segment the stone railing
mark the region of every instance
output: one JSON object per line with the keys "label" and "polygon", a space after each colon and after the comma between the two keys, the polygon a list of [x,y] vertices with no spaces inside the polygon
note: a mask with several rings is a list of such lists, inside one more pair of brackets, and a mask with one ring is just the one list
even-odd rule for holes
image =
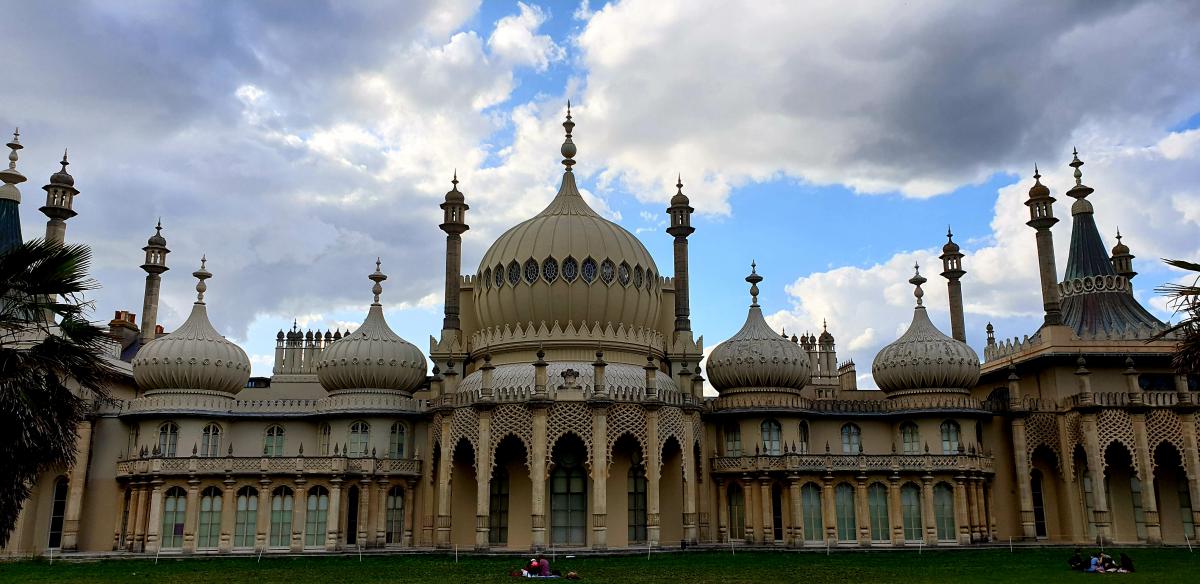
{"label": "stone railing", "polygon": [[1101,407],[1107,408],[1146,407],[1159,407],[1192,406],[1196,405],[1191,394],[1171,391],[1141,391],[1137,392],[1094,392],[1074,394],[1059,400],[1048,398],[1026,397],[1018,401],[1014,399],[1006,409],[1036,412],[1063,412],[1078,408]]}
{"label": "stone railing", "polygon": [[305,399],[274,399],[252,400],[239,399],[233,395],[219,392],[192,390],[164,391],[148,391],[143,397],[127,400],[113,400],[97,404],[97,414],[122,416],[185,415],[189,414],[226,417],[307,417],[334,413],[357,414],[371,413],[422,412],[427,409],[426,400],[420,400],[394,392],[378,390],[352,390],[332,393],[323,398]]}
{"label": "stone railing", "polygon": [[818,473],[833,472],[886,473],[892,474],[917,472],[994,473],[993,458],[989,456],[975,454],[869,455],[801,454],[790,453],[779,455],[763,455],[713,458],[711,468],[713,473],[750,473],[773,472]]}
{"label": "stone railing", "polygon": [[151,456],[118,462],[116,471],[119,479],[143,475],[166,477],[177,476],[277,475],[346,475],[399,476],[414,477],[420,475],[422,461],[418,459],[391,459],[336,457],[172,457]]}
{"label": "stone railing", "polygon": [[983,412],[990,411],[984,403],[968,395],[942,395],[914,396],[901,402],[885,399],[814,399],[792,394],[745,394],[724,396],[707,400],[705,406],[706,411],[712,413],[733,410],[783,410],[815,415],[877,415],[904,414],[926,410],[962,410]]}
{"label": "stone railing", "polygon": [[[460,391],[451,393],[429,400],[429,408],[448,407],[463,407],[482,402],[481,391]],[[595,397],[592,385],[570,388],[547,387],[545,399],[560,401],[582,401]],[[525,403],[534,397],[533,387],[494,388],[491,403]],[[607,399],[617,402],[630,403],[643,403],[649,401],[645,387],[608,387]],[[658,401],[663,405],[683,407],[700,407],[704,404],[701,399],[683,392],[671,390],[658,390]]]}

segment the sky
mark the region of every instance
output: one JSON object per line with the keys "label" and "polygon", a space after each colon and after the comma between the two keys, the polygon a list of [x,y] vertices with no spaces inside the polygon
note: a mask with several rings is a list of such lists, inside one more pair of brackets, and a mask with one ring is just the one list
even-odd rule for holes
{"label": "sky", "polygon": [[438,206],[455,171],[470,205],[462,271],[472,274],[491,240],[548,204],[560,181],[563,106],[572,100],[580,187],[595,209],[639,236],[667,274],[672,264],[665,212],[678,172],[696,210],[690,239],[693,327],[709,349],[741,328],[749,298],[744,278],[753,259],[763,277],[760,300],[773,327],[817,333],[826,320],[841,359],[857,362],[860,386],[873,387],[869,366],[877,350],[903,333],[912,316],[911,266],[919,261],[934,324],[950,331],[938,256],[949,226],[965,252],[963,288],[968,342],[981,354],[988,321],[1006,338],[1032,334],[1041,320],[1035,246],[1023,201],[1036,163],[1058,201],[1056,247],[1060,271],[1067,259],[1071,149],[1078,148],[1100,231],[1109,247],[1118,228],[1136,257],[1135,295],[1163,321],[1173,316],[1153,287],[1185,278],[1159,258],[1200,259],[1200,4],[1184,1],[819,2],[628,0],[613,2],[335,1],[101,0],[46,3],[5,0],[5,53],[0,59],[0,128],[20,126],[24,236],[42,236],[41,189],[67,147],[79,194],[66,237],[95,251],[95,319],[107,322],[114,310],[141,311],[143,246],[159,216],[170,248],[158,320],[170,331],[187,318],[201,254],[213,275],[206,298],[215,327],[250,353],[255,375],[270,375],[275,332],[291,326],[347,330],[365,318],[376,256],[389,276],[382,299],[391,328],[423,349],[441,325],[444,239]]}

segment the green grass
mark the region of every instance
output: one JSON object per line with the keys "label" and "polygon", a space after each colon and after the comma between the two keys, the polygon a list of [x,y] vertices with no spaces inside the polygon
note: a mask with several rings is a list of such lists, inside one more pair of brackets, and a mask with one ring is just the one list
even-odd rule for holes
{"label": "green grass", "polygon": [[[1103,575],[1072,573],[1065,568],[1069,549],[1017,549],[1014,554],[1005,549],[968,550],[841,552],[827,556],[818,552],[716,552],[656,553],[649,559],[645,556],[558,558],[553,567],[561,571],[576,570],[589,582],[660,582],[776,584],[782,582],[855,582],[860,584],[894,582],[951,584],[975,582],[1074,582],[1106,577],[1122,582],[1191,583],[1200,581],[1200,553],[1192,554],[1185,549],[1129,549],[1139,568],[1136,574]],[[156,566],[152,560],[108,560],[88,562],[36,561],[0,563],[0,582],[36,583],[41,582],[88,583],[102,582],[193,583],[213,584],[225,582],[263,584],[438,582],[514,582],[507,574],[528,558],[462,556],[457,564],[452,555],[364,556],[361,562],[353,556],[265,558],[259,563],[253,558],[162,558]]]}

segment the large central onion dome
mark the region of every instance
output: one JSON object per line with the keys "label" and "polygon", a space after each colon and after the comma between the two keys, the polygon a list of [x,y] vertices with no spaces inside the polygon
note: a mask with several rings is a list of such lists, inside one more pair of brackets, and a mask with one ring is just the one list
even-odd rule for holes
{"label": "large central onion dome", "polygon": [[756,273],[756,266],[752,262],[752,272],[745,280],[751,284],[752,303],[743,327],[728,340],[714,348],[707,361],[707,372],[710,383],[722,394],[764,391],[780,391],[798,393],[811,379],[811,365],[808,357],[801,347],[776,333],[765,321],[757,300],[758,290],[757,284],[764,279]]}
{"label": "large central onion dome", "polygon": [[205,269],[206,260],[202,259],[201,268],[192,274],[199,280],[196,286],[198,297],[188,318],[178,329],[143,346],[131,362],[135,381],[142,390],[203,390],[235,393],[243,389],[250,375],[250,361],[244,350],[218,333],[209,321],[204,300],[205,280],[213,275]]}
{"label": "large central onion dome", "polygon": [[873,376],[879,388],[893,396],[923,393],[967,393],[980,379],[980,365],[977,355],[968,344],[945,335],[933,325],[928,316],[922,300],[924,294],[921,285],[927,281],[918,271],[909,282],[915,285],[916,304],[912,321],[907,331],[898,339],[885,347],[876,355],[872,367]]}
{"label": "large central onion dome", "polygon": [[353,332],[332,343],[324,350],[316,367],[319,382],[328,391],[359,389],[384,389],[410,393],[420,386],[425,377],[426,361],[421,351],[392,331],[385,320],[380,302],[381,284],[388,277],[380,271],[380,263],[377,259],[376,270],[368,278],[374,282],[373,288],[374,300],[362,325]]}
{"label": "large central onion dome", "polygon": [[477,274],[474,299],[480,329],[522,327],[573,323],[578,327],[581,323],[656,329],[662,298],[657,267],[648,251],[636,237],[618,225],[602,217],[589,207],[579,192],[571,168],[576,149],[571,139],[572,123],[569,110],[565,126],[567,134],[562,150],[566,168],[558,194],[542,212],[510,229],[498,238],[483,256]]}

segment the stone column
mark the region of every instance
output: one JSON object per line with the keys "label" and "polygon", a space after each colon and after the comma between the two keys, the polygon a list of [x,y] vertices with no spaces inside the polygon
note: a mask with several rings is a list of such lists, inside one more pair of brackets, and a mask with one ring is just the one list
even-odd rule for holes
{"label": "stone column", "polygon": [[694,427],[689,416],[684,416],[685,422],[683,432],[684,443],[681,448],[681,453],[683,464],[684,498],[683,511],[683,539],[689,544],[695,544],[698,538],[697,525],[697,482],[694,451],[695,446]]}
{"label": "stone column", "polygon": [[89,419],[77,425],[76,452],[76,461],[69,471],[68,486],[68,496],[64,514],[64,519],[61,546],[64,551],[74,551],[78,549],[79,518],[81,513],[89,463],[93,422]]}
{"label": "stone column", "polygon": [[357,509],[350,509],[349,513],[357,513],[357,529],[356,540],[359,547],[373,547],[382,546],[382,542],[377,540],[375,526],[380,499],[377,495],[376,490],[372,488],[372,479],[363,477],[359,482],[360,495]]}
{"label": "stone column", "polygon": [[726,483],[719,478],[714,480],[718,493],[718,507],[717,511],[718,523],[718,543],[727,543],[729,534],[728,501]]}
{"label": "stone column", "polygon": [[163,508],[163,481],[156,476],[151,482],[150,500],[146,524],[145,551],[151,554],[158,552],[161,544],[160,537]]}
{"label": "stone column", "polygon": [[926,475],[922,477],[922,506],[923,526],[925,530],[925,541],[926,545],[936,545],[937,541],[936,522],[936,515],[934,510],[933,497],[933,476]]}
{"label": "stone column", "polygon": [[760,507],[762,526],[759,543],[766,545],[773,545],[775,542],[773,522],[773,508],[772,485],[771,476],[764,475],[759,478],[760,484]]}
{"label": "stone column", "polygon": [[757,525],[761,516],[759,499],[760,492],[755,487],[754,479],[748,474],[743,474],[742,478],[744,505],[743,519],[744,527],[743,531],[745,544],[751,545],[760,540]]}
{"label": "stone column", "polygon": [[131,505],[126,533],[125,547],[130,551],[139,552],[144,550],[146,529],[145,523],[142,519],[145,514],[146,500],[146,492],[144,482],[131,483],[132,488]]}
{"label": "stone column", "polygon": [[889,507],[889,524],[891,528],[891,540],[893,545],[897,546],[901,546],[905,543],[903,518],[903,510],[901,496],[901,484],[899,475],[892,475],[889,479],[888,485]]}
{"label": "stone column", "polygon": [[403,545],[407,547],[413,547],[413,524],[415,520],[415,481],[405,481],[404,500],[404,514],[405,512],[404,522]]}
{"label": "stone column", "polygon": [[536,551],[544,548],[547,540],[546,509],[545,491],[547,478],[546,463],[548,458],[547,433],[547,418],[548,410],[546,406],[533,407],[532,432],[533,443],[530,455],[531,503],[531,545]]}
{"label": "stone column", "polygon": [[834,477],[828,474],[823,478],[822,487],[822,504],[823,518],[826,532],[825,539],[828,545],[835,545],[838,540],[836,514],[836,506],[834,492]]}
{"label": "stone column", "polygon": [[479,550],[487,550],[490,545],[490,482],[492,470],[489,460],[489,454],[491,445],[490,434],[491,410],[482,407],[478,413],[478,444],[475,450],[476,458],[476,499],[475,522],[475,548]]}
{"label": "stone column", "polygon": [[[389,478],[385,477],[378,480],[375,487],[369,490],[370,496],[373,501],[371,509],[374,541],[377,547],[384,547],[388,546],[387,537],[387,498],[390,485]],[[411,533],[412,528],[409,516],[413,510],[406,498],[404,512],[406,516],[404,528],[406,532]]]}
{"label": "stone column", "polygon": [[258,496],[255,531],[256,549],[261,550],[265,549],[269,546],[271,493],[271,480],[264,476],[259,481]]}
{"label": "stone column", "polygon": [[607,549],[607,486],[609,466],[607,440],[607,418],[608,408],[604,405],[597,404],[592,406],[592,457],[593,461],[592,468],[593,489],[592,512],[593,535],[592,548],[597,549]]}
{"label": "stone column", "polygon": [[[991,537],[988,528],[988,522],[987,518],[985,496],[984,492],[985,488],[985,477],[976,477],[974,486],[975,488],[975,500],[977,504],[977,509],[976,514],[979,533],[979,541],[984,542],[990,541]],[[1067,493],[1074,493],[1074,490],[1068,490]],[[1077,507],[1075,504],[1070,507]]]}
{"label": "stone column", "polygon": [[804,529],[802,512],[803,506],[801,492],[801,478],[797,475],[788,475],[789,497],[791,505],[791,521],[792,525],[789,538],[790,544],[794,547],[802,547],[804,540]]}
{"label": "stone column", "polygon": [[[124,547],[124,539],[122,536],[122,528],[123,524],[127,519],[132,501],[132,495],[131,493],[128,506],[125,500],[125,494],[133,492],[127,486],[124,488],[119,488],[115,507],[117,510],[114,527],[114,533],[112,551],[118,551]],[[127,523],[126,528],[130,527]]]}
{"label": "stone column", "polygon": [[307,493],[305,489],[305,485],[307,481],[303,478],[297,478],[295,481],[294,508],[292,522],[292,537],[290,547],[290,551],[298,553],[303,551],[305,543],[306,517],[307,511]]}
{"label": "stone column", "polygon": [[654,408],[648,408],[645,412],[647,439],[647,458],[646,462],[647,474],[647,537],[649,545],[655,545],[659,543],[661,534],[660,517],[660,495],[659,482],[661,470],[661,446],[658,438],[658,411]]}
{"label": "stone column", "polygon": [[236,506],[235,491],[236,483],[232,477],[227,476],[223,483],[222,502],[222,507],[220,519],[220,537],[218,549],[223,553],[227,553],[232,550],[233,538],[235,526],[235,518]]}
{"label": "stone column", "polygon": [[955,517],[957,532],[957,540],[960,545],[967,545],[972,542],[972,538],[970,517],[968,509],[967,492],[967,477],[963,476],[957,476],[954,481]]}
{"label": "stone column", "polygon": [[974,476],[967,479],[967,490],[968,512],[970,527],[970,538],[972,542],[981,542],[985,540],[982,516],[982,503],[979,490],[980,478]]}
{"label": "stone column", "polygon": [[1013,418],[1011,422],[1012,429],[1013,453],[1016,473],[1015,478],[1017,484],[1019,496],[1019,512],[1024,540],[1036,540],[1036,527],[1033,508],[1033,500],[1030,479],[1030,472],[1027,443],[1025,419],[1019,416]]}
{"label": "stone column", "polygon": [[[451,487],[452,456],[455,445],[443,442],[438,463],[438,486],[436,540],[436,547],[445,548],[450,547],[451,523]],[[451,417],[447,415],[442,417],[442,439],[447,440],[451,435]]]}
{"label": "stone column", "polygon": [[[430,450],[430,458],[422,462],[422,482],[423,486],[422,499],[422,522],[421,541],[422,545],[432,546],[434,542],[435,502],[436,485],[434,481],[435,470],[440,464],[440,456],[433,459],[434,431],[435,425],[440,427],[440,422],[435,418],[427,427],[427,446]],[[445,448],[444,443],[441,448]]]}
{"label": "stone column", "polygon": [[184,532],[182,550],[185,553],[191,553],[195,551],[196,547],[196,535],[199,512],[199,479],[193,476],[188,481],[188,487],[186,495],[185,520]]}
{"label": "stone column", "polygon": [[[1108,497],[1104,474],[1105,469],[1098,434],[1096,411],[1087,411],[1081,415],[1081,425],[1083,430],[1088,469],[1092,479],[1093,495],[1093,514],[1098,537],[1106,541],[1111,541],[1111,526],[1108,505]],[[1024,482],[1028,482],[1027,476]]]}
{"label": "stone column", "polygon": [[[1141,481],[1141,503],[1144,515],[1147,538],[1147,543],[1158,544],[1162,542],[1161,528],[1157,503],[1155,493],[1151,457],[1148,445],[1145,410],[1131,412],[1131,423],[1135,440],[1135,454],[1137,465],[1136,471]],[[1140,398],[1142,394],[1134,394]]]}
{"label": "stone column", "polygon": [[326,528],[325,549],[328,551],[335,551],[341,549],[341,520],[340,516],[341,504],[341,495],[343,478],[335,476],[330,481],[330,493],[329,508],[327,516]]}
{"label": "stone column", "polygon": [[[1195,414],[1190,410],[1179,413],[1182,429],[1183,451],[1182,455],[1192,503],[1193,525],[1200,525],[1200,496],[1200,447],[1197,442]],[[1194,539],[1194,533],[1187,536]]]}

